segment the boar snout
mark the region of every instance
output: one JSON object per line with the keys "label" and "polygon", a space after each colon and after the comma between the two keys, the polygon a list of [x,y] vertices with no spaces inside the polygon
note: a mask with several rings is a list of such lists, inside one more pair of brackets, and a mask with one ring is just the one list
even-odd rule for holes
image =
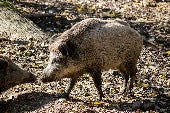
{"label": "boar snout", "polygon": [[38,79],[37,78],[34,74],[30,73],[29,72],[30,78],[30,82],[34,82]]}
{"label": "boar snout", "polygon": [[36,81],[37,79],[37,77],[33,74],[29,72],[27,75],[28,76],[24,78],[22,82],[25,83],[27,83],[32,82],[32,83]]}
{"label": "boar snout", "polygon": [[46,68],[43,70],[42,77],[41,76],[40,80],[45,83],[47,82],[51,82],[55,80],[55,71],[48,68]]}
{"label": "boar snout", "polygon": [[50,76],[44,75],[43,73],[43,75],[40,79],[43,83],[50,82],[54,81],[55,80],[53,76],[55,75]]}

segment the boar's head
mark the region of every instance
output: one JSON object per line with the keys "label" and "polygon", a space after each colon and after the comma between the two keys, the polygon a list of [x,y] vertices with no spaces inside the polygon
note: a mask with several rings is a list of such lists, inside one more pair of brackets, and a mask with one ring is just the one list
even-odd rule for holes
{"label": "boar's head", "polygon": [[[1,58],[0,59],[0,73],[2,74],[6,74],[6,70],[8,66],[8,62],[5,60]],[[0,77],[2,77],[1,75]]]}
{"label": "boar's head", "polygon": [[73,43],[70,41],[64,41],[59,44],[55,42],[50,47],[50,53],[49,57],[48,66],[43,70],[43,74],[42,79],[41,77],[42,82],[49,82],[62,79],[63,78],[71,77],[69,76],[71,75],[79,70],[78,67],[80,64],[79,65],[77,58],[78,60],[78,55],[76,54],[76,50],[77,46]]}
{"label": "boar's head", "polygon": [[4,56],[2,56],[4,57],[0,56],[0,92],[4,91],[14,86],[22,83],[33,82],[36,80],[36,77],[32,74],[29,72],[25,71],[20,68],[15,64],[8,58]]}

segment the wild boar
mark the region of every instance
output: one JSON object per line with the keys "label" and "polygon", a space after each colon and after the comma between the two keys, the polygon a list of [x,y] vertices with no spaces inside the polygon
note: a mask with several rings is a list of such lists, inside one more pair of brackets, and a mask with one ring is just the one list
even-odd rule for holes
{"label": "wild boar", "polygon": [[[104,97],[101,86],[102,83],[101,78],[102,72],[111,69],[116,69],[120,71],[123,75],[125,79],[124,81],[122,93],[123,93],[132,89],[134,80],[137,72],[136,64],[141,52],[143,44],[143,40],[141,36],[124,21],[118,19],[114,20],[104,20],[93,18],[89,18],[91,19],[86,19],[76,24],[70,29],[66,31],[60,36],[56,38],[55,42],[50,45],[49,48],[50,52],[48,65],[43,71],[43,75],[41,79],[44,82],[49,82],[62,79],[63,78],[71,78],[70,84],[66,92],[66,96],[68,97],[77,80],[82,74],[87,73],[91,75],[93,79],[95,85],[100,95],[100,99]],[[126,88],[128,83],[128,89]]]}
{"label": "wild boar", "polygon": [[0,55],[0,93],[14,86],[22,83],[33,82],[36,80],[36,76],[35,76],[31,73],[21,69],[22,68],[20,68],[7,57],[3,55]]}

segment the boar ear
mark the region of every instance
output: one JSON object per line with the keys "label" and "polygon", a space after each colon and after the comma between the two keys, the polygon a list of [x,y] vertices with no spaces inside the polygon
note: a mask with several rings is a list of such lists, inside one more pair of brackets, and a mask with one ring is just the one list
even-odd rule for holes
{"label": "boar ear", "polygon": [[76,48],[75,44],[74,44],[70,41],[69,40],[63,43],[59,46],[59,51],[65,56],[67,56],[72,57],[74,54]]}
{"label": "boar ear", "polygon": [[8,61],[4,60],[5,59],[0,58],[0,69],[5,69],[8,65]]}
{"label": "boar ear", "polygon": [[54,43],[56,39],[58,36],[58,34],[54,34],[49,40],[49,44],[50,44]]}
{"label": "boar ear", "polygon": [[69,40],[66,42],[68,49],[68,53],[71,58],[75,53],[76,45],[70,41]]}

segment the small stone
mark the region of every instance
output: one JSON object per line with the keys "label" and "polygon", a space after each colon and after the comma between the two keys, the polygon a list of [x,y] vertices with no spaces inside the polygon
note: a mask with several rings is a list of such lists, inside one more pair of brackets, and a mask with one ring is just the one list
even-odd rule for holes
{"label": "small stone", "polygon": [[22,46],[20,47],[19,48],[20,51],[25,51],[26,49],[26,47]]}
{"label": "small stone", "polygon": [[155,106],[155,110],[158,111],[160,111],[160,107],[159,106]]}
{"label": "small stone", "polygon": [[61,98],[57,101],[61,103],[62,102],[66,101],[66,99],[65,98]]}
{"label": "small stone", "polygon": [[83,112],[84,113],[97,113],[97,111],[89,109],[88,109]]}
{"label": "small stone", "polygon": [[133,101],[132,108],[136,110],[136,109],[140,109],[140,108],[142,104],[142,102],[140,101],[135,101],[134,103]]}
{"label": "small stone", "polygon": [[153,110],[154,110],[155,106],[155,104],[153,103],[144,103],[143,108],[145,110],[150,110],[148,109]]}

